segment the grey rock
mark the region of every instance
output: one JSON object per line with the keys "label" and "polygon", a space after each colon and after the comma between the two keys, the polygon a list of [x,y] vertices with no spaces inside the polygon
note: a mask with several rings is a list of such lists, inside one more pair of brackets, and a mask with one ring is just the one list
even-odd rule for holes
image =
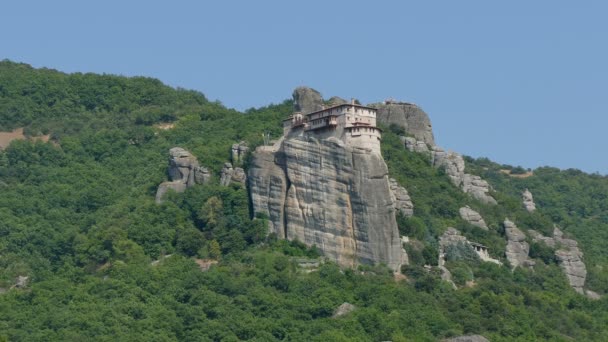
{"label": "grey rock", "polygon": [[462,219],[466,221],[472,225],[480,228],[488,231],[488,227],[482,216],[477,212],[473,210],[468,206],[459,209],[459,213]]}
{"label": "grey rock", "polygon": [[517,227],[512,221],[505,219],[504,223],[505,233],[507,238],[506,257],[513,268],[520,267],[529,267],[534,266],[535,262],[529,259],[529,244],[525,241],[526,237],[524,233],[520,230]]}
{"label": "grey rock", "polygon": [[155,198],[156,203],[158,204],[162,203],[164,198],[165,194],[171,190],[175,192],[180,193],[185,191],[187,187],[187,185],[178,181],[174,181],[176,182],[164,182],[162,183],[158,186]]}
{"label": "grey rock", "polygon": [[432,163],[435,167],[443,169],[450,180],[454,185],[462,189],[462,191],[469,194],[483,203],[495,205],[497,203],[495,199],[489,195],[491,188],[489,184],[478,176],[465,173],[465,165],[464,158],[460,154],[451,151],[447,152],[438,146],[434,146],[431,153],[432,159]]}
{"label": "grey rock", "polygon": [[603,297],[599,294],[593,291],[589,290],[585,290],[585,295],[590,299],[594,300],[598,300],[602,298]]}
{"label": "grey rock", "polygon": [[155,200],[158,204],[162,203],[164,195],[170,190],[178,192],[183,192],[187,188],[195,185],[196,184],[205,184],[211,179],[211,172],[206,168],[199,165],[197,158],[192,155],[189,151],[179,147],[170,148],[169,155],[169,162],[168,173],[170,181],[161,183],[158,187]]}
{"label": "grey rock", "polygon": [[568,238],[564,238],[561,230],[555,225],[553,233],[553,237],[555,241],[555,245],[560,247],[555,253],[555,254],[559,264],[566,276],[572,288],[579,293],[584,294],[583,288],[586,280],[587,271],[586,270],[586,266],[583,261],[583,252],[579,249],[576,241]]}
{"label": "grey rock", "polygon": [[20,288],[26,287],[28,283],[29,277],[27,276],[18,276],[15,283],[15,287]]}
{"label": "grey rock", "polygon": [[402,186],[400,186],[396,180],[390,177],[389,182],[389,187],[391,191],[391,195],[395,204],[395,208],[405,216],[410,218],[414,212],[414,206],[408,193],[406,189]]}
{"label": "grey rock", "polygon": [[398,271],[403,257],[395,216],[395,204],[390,192],[387,167],[381,155],[370,150],[353,148],[334,138],[324,139],[298,136],[283,140],[277,149],[265,146],[256,149],[248,175],[254,212],[267,215],[270,222],[270,232],[276,233],[279,238],[296,239],[310,246],[316,245],[325,256],[345,267],[354,267],[360,264],[386,263],[393,270]]}
{"label": "grey rock", "polygon": [[224,186],[227,186],[234,182],[235,183],[240,183],[241,185],[245,185],[247,180],[246,174],[244,170],[239,167],[233,168],[232,163],[226,162],[223,167],[221,171],[220,184]]}
{"label": "grey rock", "polygon": [[317,111],[323,109],[324,103],[322,96],[319,92],[311,88],[302,86],[295,89],[292,95],[294,102],[294,108],[295,112],[301,112],[305,114]]}
{"label": "grey rock", "polygon": [[234,144],[232,145],[231,152],[231,159],[233,164],[238,164],[243,162],[247,152],[249,151],[249,147],[248,147],[246,142],[244,141],[239,142],[241,143]]}
{"label": "grey rock", "polygon": [[482,179],[478,176],[465,173],[463,178],[462,189],[464,192],[469,194],[473,197],[481,201],[482,203],[496,205],[497,203],[493,197],[488,194],[491,188],[488,182]]}
{"label": "grey rock", "polygon": [[332,318],[338,318],[346,315],[355,310],[356,308],[355,306],[347,302],[346,302],[342,304],[334,311]]}
{"label": "grey rock", "polygon": [[425,153],[429,152],[429,149],[427,144],[423,141],[416,140],[415,138],[410,137],[406,137],[400,136],[400,138],[406,149],[407,149],[412,152]]}
{"label": "grey rock", "polygon": [[13,286],[11,286],[11,289],[17,288],[18,289],[22,289],[27,287],[29,281],[29,277],[27,276],[18,276],[15,280],[15,282]]}
{"label": "grey rock", "polygon": [[406,133],[412,136],[416,139],[432,146],[435,145],[431,122],[427,114],[421,108],[416,105],[411,103],[392,101],[387,101],[380,103],[369,104],[368,106],[378,109],[377,118],[378,121],[387,125],[394,124],[404,129]]}
{"label": "grey rock", "polygon": [[522,198],[524,207],[528,212],[532,212],[536,210],[536,206],[534,202],[532,193],[527,189],[525,189],[525,190],[522,194]]}
{"label": "grey rock", "polygon": [[336,96],[332,97],[327,101],[327,106],[330,107],[348,103],[346,100]]}
{"label": "grey rock", "polygon": [[554,226],[553,237],[546,237],[539,233],[531,229],[529,232],[535,242],[542,242],[551,247],[558,248],[555,253],[559,265],[566,276],[571,287],[577,292],[581,294],[586,294],[586,290],[583,289],[586,279],[586,266],[583,261],[583,252],[579,249],[576,241],[572,239],[564,238],[563,232],[556,226]]}
{"label": "grey rock", "polygon": [[469,335],[467,336],[463,336],[455,337],[443,340],[445,342],[490,342],[488,339],[483,336],[479,335]]}

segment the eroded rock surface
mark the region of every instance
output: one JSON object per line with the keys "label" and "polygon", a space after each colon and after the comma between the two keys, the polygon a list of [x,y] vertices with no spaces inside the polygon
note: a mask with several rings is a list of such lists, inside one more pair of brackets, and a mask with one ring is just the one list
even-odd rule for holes
{"label": "eroded rock surface", "polygon": [[557,248],[555,255],[559,264],[567,278],[571,287],[579,293],[584,294],[589,291],[584,291],[584,286],[587,274],[586,267],[583,261],[583,252],[579,249],[576,241],[572,239],[564,238],[563,233],[556,225],[553,231],[553,237],[546,237],[535,231],[528,231],[535,241],[541,241],[550,247]]}
{"label": "eroded rock surface", "polygon": [[228,162],[226,162],[223,167],[221,171],[220,184],[224,186],[227,186],[234,182],[234,183],[238,183],[244,186],[247,180],[246,174],[243,168],[238,167],[234,168],[232,164]]}
{"label": "eroded rock surface", "polygon": [[294,102],[294,109],[296,112],[309,113],[322,109],[324,104],[323,98],[319,92],[311,88],[302,86],[295,89],[292,95]]}
{"label": "eroded rock surface", "polygon": [[482,216],[477,212],[473,210],[468,206],[459,209],[459,213],[462,219],[466,221],[472,225],[480,228],[488,231],[488,227]]}
{"label": "eroded rock surface", "polygon": [[249,148],[246,142],[244,141],[239,142],[241,143],[234,144],[232,145],[231,152],[231,159],[233,164],[238,164],[243,162],[246,154],[248,152]]}
{"label": "eroded rock surface", "polygon": [[182,192],[186,190],[186,188],[193,186],[196,184],[205,184],[210,180],[211,174],[208,169],[199,165],[197,158],[188,151],[179,147],[170,148],[169,155],[169,162],[168,173],[170,181],[161,183],[157,189],[156,198],[156,203],[162,203],[163,196],[170,190],[178,192]]}
{"label": "eroded rock surface", "polygon": [[270,230],[280,238],[297,239],[310,246],[315,245],[328,257],[343,266],[354,267],[359,264],[386,263],[392,270],[399,270],[402,258],[402,250],[395,217],[395,203],[390,194],[388,170],[380,154],[364,149],[351,148],[340,140],[332,138],[318,140],[311,137],[297,137],[284,140],[278,149],[263,147],[257,149],[248,175],[254,212],[269,215]]}
{"label": "eroded rock surface", "polygon": [[392,178],[389,179],[391,194],[395,204],[395,208],[405,216],[410,218],[414,212],[414,206],[408,193],[406,189],[402,186],[400,186],[396,180]]}
{"label": "eroded rock surface", "polygon": [[332,107],[330,106],[335,106],[348,103],[346,100],[336,96],[332,96],[327,102],[327,106]]}
{"label": "eroded rock surface", "polygon": [[357,308],[353,305],[347,302],[346,302],[342,304],[335,310],[335,311],[332,317],[333,318],[338,318],[348,314],[356,309]]}
{"label": "eroded rock surface", "polygon": [[528,212],[532,212],[536,210],[536,206],[533,197],[532,193],[527,189],[525,189],[525,190],[522,194],[522,198],[524,207]]}
{"label": "eroded rock surface", "polygon": [[529,259],[529,244],[525,241],[526,237],[524,233],[520,230],[517,227],[512,221],[505,219],[504,223],[505,233],[507,238],[506,257],[513,268],[520,266],[523,267],[530,267],[536,263]]}
{"label": "eroded rock surface", "polygon": [[435,167],[444,169],[451,182],[458,187],[461,188],[463,192],[467,193],[484,203],[489,204],[497,204],[496,200],[491,196],[489,195],[490,187],[486,181],[477,176],[465,173],[465,165],[464,158],[458,153],[450,151],[446,152],[440,147],[434,146],[432,152],[432,162]]}
{"label": "eroded rock surface", "polygon": [[412,135],[416,139],[432,146],[435,145],[431,122],[428,115],[422,109],[416,105],[411,103],[392,101],[386,101],[383,103],[370,104],[369,106],[377,109],[377,120],[387,125],[394,124],[404,129],[407,134]]}
{"label": "eroded rock surface", "polygon": [[412,137],[408,137],[400,136],[400,138],[406,149],[407,149],[412,152],[425,153],[429,152],[430,151],[427,144],[423,141],[416,140],[416,139]]}

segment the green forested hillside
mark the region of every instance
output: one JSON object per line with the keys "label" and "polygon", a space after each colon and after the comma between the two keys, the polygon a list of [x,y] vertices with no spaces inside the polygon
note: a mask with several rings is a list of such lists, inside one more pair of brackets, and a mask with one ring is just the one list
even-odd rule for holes
{"label": "green forested hillside", "polygon": [[[449,225],[460,229],[469,239],[488,245],[493,256],[504,259],[504,240],[501,223],[508,215],[522,227],[542,230],[554,222],[578,239],[589,261],[590,288],[606,293],[606,215],[608,179],[602,176],[544,168],[528,179],[512,179],[498,172],[499,166],[484,160],[468,160],[467,169],[488,179],[497,191],[498,207],[487,207],[463,194],[421,154],[410,153],[400,145],[397,129],[386,129],[382,149],[392,176],[407,188],[416,206],[414,218],[399,218],[400,230],[417,242],[409,251],[412,265],[404,268],[407,280],[396,280],[383,265],[346,271],[327,261],[316,271],[308,273],[298,267],[298,258],[317,259],[318,253],[295,242],[278,241],[266,235],[265,219],[251,220],[246,190],[238,186],[221,187],[217,176],[234,143],[245,139],[252,146],[261,143],[263,131],[277,138],[281,131],[280,121],[291,112],[291,101],[241,113],[210,101],[198,92],[170,88],[153,79],[87,74],[67,74],[6,61],[0,62],[0,131],[23,127],[28,135],[52,134],[49,142],[22,140],[13,142],[0,156],[0,339],[12,341],[227,341],[246,340],[269,341],[433,341],[446,337],[465,334],[481,334],[494,341],[560,340],[608,341],[608,299],[593,301],[572,291],[555,261],[538,259],[535,270],[510,269],[472,259],[455,259],[449,265],[460,288],[456,290],[422,265],[436,263],[437,238]],[[182,194],[173,194],[162,206],[154,203],[155,186],[166,179],[167,153],[174,145],[186,148],[215,173],[211,184],[191,188]],[[473,228],[458,217],[458,208],[466,204],[481,212],[491,228],[488,232]],[[533,192],[540,210],[532,215],[521,209],[520,191],[527,186]],[[331,318],[335,309],[346,301],[358,308],[343,318]],[[219,263],[202,273],[194,258],[218,259]],[[18,276],[29,276],[27,287],[10,289]],[[172,122],[174,128],[166,130],[156,126]]]}

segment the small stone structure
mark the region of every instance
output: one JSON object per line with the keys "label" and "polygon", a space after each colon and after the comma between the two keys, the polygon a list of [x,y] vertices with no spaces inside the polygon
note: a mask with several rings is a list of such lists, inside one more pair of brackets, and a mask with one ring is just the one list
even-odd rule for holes
{"label": "small stone structure", "polygon": [[450,226],[439,239],[439,256],[438,260],[439,266],[444,266],[446,257],[445,250],[447,246],[454,245],[461,243],[468,244],[476,253],[482,261],[487,262],[491,262],[499,265],[503,264],[498,260],[494,259],[490,257],[487,247],[481,244],[473,242],[468,241],[467,238],[461,235],[460,231]]}

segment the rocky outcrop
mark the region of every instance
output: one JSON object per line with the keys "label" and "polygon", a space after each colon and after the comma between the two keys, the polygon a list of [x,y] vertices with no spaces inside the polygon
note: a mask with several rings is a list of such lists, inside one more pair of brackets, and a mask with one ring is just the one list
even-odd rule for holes
{"label": "rocky outcrop", "polygon": [[246,154],[248,152],[249,148],[246,142],[244,141],[239,142],[241,143],[234,144],[232,145],[231,152],[231,159],[233,164],[239,164],[243,162]]}
{"label": "rocky outcrop", "polygon": [[395,204],[395,208],[405,216],[410,218],[414,212],[414,206],[409,195],[407,191],[404,187],[400,186],[396,180],[390,177],[389,182],[389,186],[391,195]]}
{"label": "rocky outcrop", "polygon": [[522,194],[522,198],[524,207],[528,212],[532,212],[536,210],[536,206],[534,202],[532,193],[527,189],[525,189],[525,190]]}
{"label": "rocky outcrop", "polygon": [[497,204],[496,200],[492,197],[489,194],[491,188],[486,181],[477,176],[465,173],[465,165],[464,158],[460,154],[451,151],[447,152],[440,147],[434,146],[432,152],[432,163],[435,167],[443,169],[453,184],[462,189],[462,191],[469,194],[480,201],[487,204]]}
{"label": "rocky outcrop", "polygon": [[394,124],[404,129],[407,134],[412,136],[416,139],[432,146],[435,145],[431,122],[427,114],[421,108],[416,105],[411,103],[392,101],[384,101],[386,102],[367,105],[377,109],[377,120],[387,125]]}
{"label": "rocky outcrop", "polygon": [[356,308],[355,306],[347,302],[345,302],[339,306],[335,311],[332,317],[333,318],[338,318],[346,315],[355,310]]}
{"label": "rocky outcrop", "polygon": [[463,336],[455,337],[447,339],[444,339],[443,342],[490,342],[488,339],[483,336],[479,335],[470,335],[466,336]]}
{"label": "rocky outcrop", "polygon": [[343,266],[354,267],[359,264],[386,263],[392,270],[399,270],[402,258],[402,250],[395,217],[395,204],[390,192],[387,167],[381,155],[370,150],[354,148],[335,138],[317,140],[313,137],[294,137],[283,141],[278,149],[266,146],[256,149],[248,175],[254,213],[261,213],[268,216],[270,223],[270,230],[280,238],[296,239],[310,246],[315,245],[328,257]]}
{"label": "rocky outcrop", "polygon": [[310,113],[319,110],[323,109],[324,103],[323,98],[319,92],[311,88],[307,87],[297,87],[292,94],[294,102],[294,112]]}
{"label": "rocky outcrop", "polygon": [[459,209],[459,213],[462,219],[466,221],[472,225],[480,228],[488,231],[488,227],[482,216],[477,212],[473,210],[468,206],[466,206]]}
{"label": "rocky outcrop", "polygon": [[529,259],[529,244],[525,241],[526,237],[524,233],[517,228],[516,224],[505,218],[504,224],[505,232],[507,238],[506,257],[513,269],[519,266],[524,267],[530,267],[536,263]]}
{"label": "rocky outcrop", "polygon": [[335,106],[349,103],[346,100],[336,96],[332,96],[326,103],[328,107]]}
{"label": "rocky outcrop", "polygon": [[10,289],[22,289],[27,287],[29,282],[29,277],[27,276],[18,276],[15,281],[14,285],[10,287],[12,288]]}
{"label": "rocky outcrop", "polygon": [[156,203],[161,204],[165,194],[170,190],[177,192],[182,192],[186,190],[186,188],[193,186],[196,184],[205,184],[210,180],[211,174],[208,169],[199,165],[197,158],[192,155],[189,151],[179,147],[170,148],[169,155],[170,155],[169,162],[168,173],[170,181],[161,183],[157,189],[156,198]]}
{"label": "rocky outcrop", "polygon": [[529,231],[529,232],[535,242],[542,242],[551,247],[556,248],[555,255],[559,265],[562,269],[567,278],[570,285],[573,289],[579,293],[584,294],[589,291],[584,291],[584,286],[587,274],[586,267],[583,261],[583,252],[579,249],[576,241],[568,238],[564,238],[563,233],[556,225],[553,231],[553,237],[546,237],[535,231]]}
{"label": "rocky outcrop", "polygon": [[242,185],[246,185],[247,178],[244,169],[239,167],[233,168],[233,164],[226,162],[223,167],[221,171],[220,182],[221,185],[226,186],[230,185],[232,183],[238,183]]}
{"label": "rocky outcrop", "polygon": [[429,149],[427,144],[423,141],[416,140],[416,139],[412,137],[408,137],[400,136],[401,142],[404,144],[405,148],[412,152],[425,153],[429,152]]}

